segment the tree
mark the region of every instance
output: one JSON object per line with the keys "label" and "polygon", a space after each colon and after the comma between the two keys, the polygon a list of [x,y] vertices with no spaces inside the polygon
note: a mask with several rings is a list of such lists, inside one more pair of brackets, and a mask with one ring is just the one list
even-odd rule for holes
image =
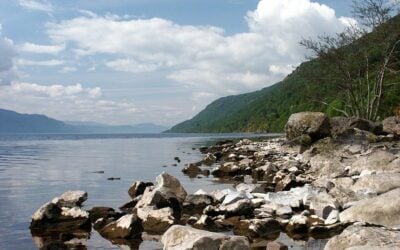
{"label": "tree", "polygon": [[[359,0],[353,2],[353,15],[357,23],[348,27],[342,32],[333,36],[327,35],[321,35],[316,40],[310,39],[304,39],[299,43],[303,46],[312,51],[329,73],[330,80],[334,79],[337,85],[339,95],[338,99],[341,105],[331,108],[347,116],[355,116],[371,120],[375,120],[379,119],[379,114],[384,95],[389,86],[396,83],[391,75],[396,74],[400,72],[400,34],[398,24],[392,19],[398,5],[399,4],[392,0],[387,1],[381,0]],[[322,98],[318,101],[326,105],[331,105],[327,101]]]}

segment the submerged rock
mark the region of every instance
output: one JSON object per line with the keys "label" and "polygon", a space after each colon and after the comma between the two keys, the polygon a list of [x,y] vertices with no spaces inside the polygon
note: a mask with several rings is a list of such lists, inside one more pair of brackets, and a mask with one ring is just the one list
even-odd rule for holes
{"label": "submerged rock", "polygon": [[165,250],[189,250],[193,249],[204,250],[250,250],[250,246],[247,238],[240,236],[229,236],[224,234],[218,233],[214,233],[206,231],[195,229],[189,226],[185,226],[175,225],[170,228],[162,237],[162,241]]}

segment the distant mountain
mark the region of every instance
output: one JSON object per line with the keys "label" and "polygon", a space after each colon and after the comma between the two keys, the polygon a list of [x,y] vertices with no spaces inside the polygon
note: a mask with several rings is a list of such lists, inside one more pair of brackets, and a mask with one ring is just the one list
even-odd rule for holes
{"label": "distant mountain", "polygon": [[23,114],[8,110],[0,109],[0,133],[71,133],[78,132],[74,126],[65,123],[48,117],[43,115],[33,114]]}
{"label": "distant mountain", "polygon": [[32,114],[23,114],[8,110],[0,109],[0,133],[74,133],[150,133],[160,133],[168,128],[168,127],[157,125],[150,123],[146,123],[134,125],[118,126],[114,126],[93,122],[64,122],[50,118],[44,115]]}
{"label": "distant mountain", "polygon": [[64,123],[66,123],[75,127],[82,133],[160,133],[168,129],[168,127],[163,126],[150,123],[146,123],[133,125],[123,125],[117,126],[109,125],[93,122],[68,121]]}

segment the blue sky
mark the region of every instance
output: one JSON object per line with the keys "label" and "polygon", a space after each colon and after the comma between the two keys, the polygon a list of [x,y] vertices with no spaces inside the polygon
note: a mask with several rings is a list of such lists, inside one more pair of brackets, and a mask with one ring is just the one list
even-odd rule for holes
{"label": "blue sky", "polygon": [[0,107],[27,113],[40,113],[63,120],[93,121],[111,124],[128,124],[151,122],[166,125],[172,125],[189,118],[196,114],[210,102],[223,96],[256,90],[270,85],[282,79],[304,60],[305,51],[297,43],[303,37],[314,37],[321,33],[337,33],[354,20],[348,18],[350,1],[270,0],[99,0],[20,0],[14,1],[0,0],[0,55]]}

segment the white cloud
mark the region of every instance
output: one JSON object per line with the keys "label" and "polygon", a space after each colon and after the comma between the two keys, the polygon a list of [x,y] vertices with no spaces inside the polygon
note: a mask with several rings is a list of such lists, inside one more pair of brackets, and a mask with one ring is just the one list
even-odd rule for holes
{"label": "white cloud", "polygon": [[43,66],[50,67],[59,66],[64,64],[66,63],[62,60],[58,60],[54,59],[50,60],[31,60],[23,59],[19,59],[15,61],[18,66]]}
{"label": "white cloud", "polygon": [[19,46],[18,47],[19,51],[31,53],[48,54],[57,54],[64,50],[65,48],[65,44],[51,45],[41,45],[30,43],[25,43]]}
{"label": "white cloud", "polygon": [[103,55],[113,58],[103,64],[113,70],[135,73],[152,72],[180,84],[194,88],[202,92],[211,90],[219,96],[258,89],[279,81],[304,59],[304,49],[300,47],[298,42],[304,37],[314,37],[323,33],[335,33],[340,31],[354,20],[343,17],[337,17],[334,10],[325,5],[305,0],[261,0],[255,10],[247,13],[246,18],[249,28],[248,32],[231,35],[226,35],[223,29],[210,26],[200,26],[180,25],[168,20],[157,18],[127,20],[116,15],[100,16],[90,12],[81,17],[47,24],[47,32],[53,43],[60,44],[70,44],[73,50],[78,56]]}
{"label": "white cloud", "polygon": [[0,79],[0,85],[8,84],[17,77],[16,68],[15,70],[14,61],[17,54],[15,47],[12,40],[5,38],[1,36],[1,24],[0,27]]}
{"label": "white cloud", "polygon": [[111,61],[106,63],[106,66],[113,69],[117,71],[121,71],[128,72],[136,73],[151,72],[156,70],[161,66],[158,64],[144,63],[140,63],[132,59],[116,59],[118,60]]}
{"label": "white cloud", "polygon": [[19,5],[24,8],[27,9],[41,11],[47,12],[51,12],[53,11],[53,7],[51,3],[46,0],[18,0]]}
{"label": "white cloud", "polygon": [[99,87],[89,88],[85,88],[80,84],[70,85],[64,86],[59,84],[49,85],[43,85],[31,83],[12,83],[11,85],[5,86],[0,86],[0,107],[26,113],[38,113],[45,114],[51,117],[62,120],[86,120],[121,123],[126,122],[125,117],[130,114],[132,115],[139,111],[137,107],[133,102],[107,100],[102,98],[102,91]]}
{"label": "white cloud", "polygon": [[77,68],[68,66],[64,67],[58,72],[63,73],[69,73],[77,71]]}
{"label": "white cloud", "polygon": [[[2,89],[11,94],[21,94],[21,95],[25,94],[30,96],[39,97],[56,97],[71,98],[75,98],[79,95],[85,97],[85,96],[93,98],[93,97],[101,97],[101,89],[97,88],[83,88],[81,84],[70,85],[66,86],[58,84],[50,85],[41,85],[33,83],[15,82],[8,86],[7,86]],[[96,96],[92,93],[98,93]]]}

